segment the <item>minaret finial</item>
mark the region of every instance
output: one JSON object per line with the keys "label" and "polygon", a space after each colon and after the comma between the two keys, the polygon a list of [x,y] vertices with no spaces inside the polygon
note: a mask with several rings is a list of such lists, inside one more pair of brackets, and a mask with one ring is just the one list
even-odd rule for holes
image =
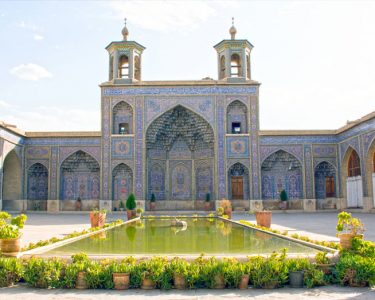
{"label": "minaret finial", "polygon": [[234,25],[234,17],[232,17],[232,25],[229,31],[230,35],[231,35],[231,39],[234,40],[235,38],[235,34],[236,36],[237,31]]}
{"label": "minaret finial", "polygon": [[[234,17],[232,17],[232,26],[234,26]],[[126,23],[126,18],[125,20],[125,25]]]}
{"label": "minaret finial", "polygon": [[124,19],[125,23],[124,28],[122,30],[123,40],[126,41],[127,41],[129,33],[129,32],[127,28],[127,18]]}

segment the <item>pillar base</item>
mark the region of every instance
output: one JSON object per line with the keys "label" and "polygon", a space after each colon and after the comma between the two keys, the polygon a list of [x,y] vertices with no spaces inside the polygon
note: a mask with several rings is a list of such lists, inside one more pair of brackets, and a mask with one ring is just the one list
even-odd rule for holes
{"label": "pillar base", "polygon": [[47,212],[50,213],[56,213],[60,211],[60,200],[47,200]]}

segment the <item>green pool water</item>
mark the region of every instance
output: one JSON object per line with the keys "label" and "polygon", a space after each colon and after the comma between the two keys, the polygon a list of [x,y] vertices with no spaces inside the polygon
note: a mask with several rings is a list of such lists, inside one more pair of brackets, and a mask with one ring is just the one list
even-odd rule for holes
{"label": "green pool water", "polygon": [[198,254],[202,253],[220,255],[236,255],[267,254],[287,247],[289,253],[296,253],[313,254],[319,250],[256,230],[218,219],[198,218],[183,218],[188,223],[186,228],[170,227],[172,219],[145,219],[108,230],[105,232],[94,235],[48,251],[47,255],[69,255],[82,251],[91,255],[120,254],[128,255],[143,254],[151,255],[156,254],[166,255],[181,254]]}

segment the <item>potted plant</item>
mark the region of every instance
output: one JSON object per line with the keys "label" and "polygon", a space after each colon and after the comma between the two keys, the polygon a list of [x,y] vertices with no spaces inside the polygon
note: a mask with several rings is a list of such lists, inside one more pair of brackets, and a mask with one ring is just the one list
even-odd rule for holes
{"label": "potted plant", "polygon": [[280,196],[280,209],[285,210],[287,207],[287,201],[288,199],[286,191],[283,189],[280,193],[279,198]]}
{"label": "potted plant", "polygon": [[132,269],[132,265],[128,262],[127,261],[123,261],[120,263],[114,262],[111,267],[114,286],[115,290],[124,290],[129,288],[130,277],[130,273]]}
{"label": "potted plant", "polygon": [[126,203],[127,215],[128,221],[136,216],[135,207],[136,209],[136,204],[135,197],[133,193],[131,193],[128,197]]}
{"label": "potted plant", "polygon": [[183,259],[179,258],[174,258],[171,262],[171,267],[173,274],[173,283],[175,288],[180,290],[185,289],[187,285],[186,280],[187,277],[189,272],[189,265],[187,261]]}
{"label": "potted plant", "polygon": [[156,198],[154,193],[151,194],[150,205],[150,210],[152,210],[152,211],[156,209]]}
{"label": "potted plant", "polygon": [[351,241],[353,237],[363,238],[363,234],[365,230],[363,223],[357,218],[353,218],[351,214],[352,213],[344,212],[344,211],[338,214],[338,222],[336,228],[338,234],[337,234],[340,239],[340,244],[343,249],[350,249],[352,248]]}
{"label": "potted plant", "polygon": [[149,260],[144,261],[140,263],[141,279],[141,289],[146,289],[146,290],[155,288],[159,282],[163,273],[163,271],[167,262],[165,258],[155,257],[154,257]]}
{"label": "potted plant", "polygon": [[91,228],[99,227],[103,227],[105,223],[107,210],[103,209],[98,210],[98,208],[95,208],[90,211],[90,216]]}
{"label": "potted plant", "polygon": [[259,211],[255,212],[256,217],[257,225],[260,226],[264,227],[269,228],[271,227],[272,215],[272,211],[268,211],[264,210],[263,211]]}
{"label": "potted plant", "polygon": [[315,261],[317,268],[324,272],[323,273],[327,275],[331,274],[331,270],[335,265],[333,262],[332,264],[330,260],[327,256],[327,252],[325,252],[321,251],[317,253],[315,257]]}
{"label": "potted plant", "polygon": [[125,206],[123,201],[121,200],[119,203],[119,209],[120,211],[124,211],[125,210]]}
{"label": "potted plant", "polygon": [[21,247],[21,238],[22,234],[20,231],[24,226],[27,219],[27,216],[23,214],[13,217],[9,214],[5,212],[0,212],[0,247],[2,252],[4,256],[17,256],[20,251]]}
{"label": "potted plant", "polygon": [[144,211],[142,208],[137,208],[136,211],[136,216],[141,218]]}
{"label": "potted plant", "polygon": [[208,211],[210,210],[210,193],[206,193],[205,202],[205,210]]}
{"label": "potted plant", "polygon": [[224,199],[220,201],[220,207],[222,207],[224,211],[224,215],[228,216],[229,219],[231,219],[232,215],[232,206],[230,201],[225,199]]}
{"label": "potted plant", "polygon": [[304,274],[305,264],[308,264],[308,261],[303,259],[292,259],[287,262],[288,266],[289,274],[289,283],[290,287],[295,288],[302,288],[304,284]]}

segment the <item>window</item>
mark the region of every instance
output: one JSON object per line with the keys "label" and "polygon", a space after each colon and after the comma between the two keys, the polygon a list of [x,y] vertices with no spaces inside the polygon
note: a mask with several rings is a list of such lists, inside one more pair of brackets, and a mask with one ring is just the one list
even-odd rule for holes
{"label": "window", "polygon": [[360,176],[361,174],[360,164],[360,160],[358,154],[353,150],[349,158],[348,167],[348,175],[349,177]]}
{"label": "window", "polygon": [[225,76],[225,56],[221,56],[220,65],[220,78],[218,79],[223,79]]}
{"label": "window", "polygon": [[231,57],[231,77],[239,77],[241,75],[241,71],[240,56],[237,54],[233,54]]}
{"label": "window", "polygon": [[129,134],[129,124],[127,123],[120,123],[119,126],[119,134]]}
{"label": "window", "polygon": [[241,123],[237,122],[233,122],[232,125],[232,133],[237,134],[241,133]]}
{"label": "window", "polygon": [[122,55],[120,59],[119,70],[119,77],[122,78],[129,78],[129,61],[127,56],[126,55]]}

